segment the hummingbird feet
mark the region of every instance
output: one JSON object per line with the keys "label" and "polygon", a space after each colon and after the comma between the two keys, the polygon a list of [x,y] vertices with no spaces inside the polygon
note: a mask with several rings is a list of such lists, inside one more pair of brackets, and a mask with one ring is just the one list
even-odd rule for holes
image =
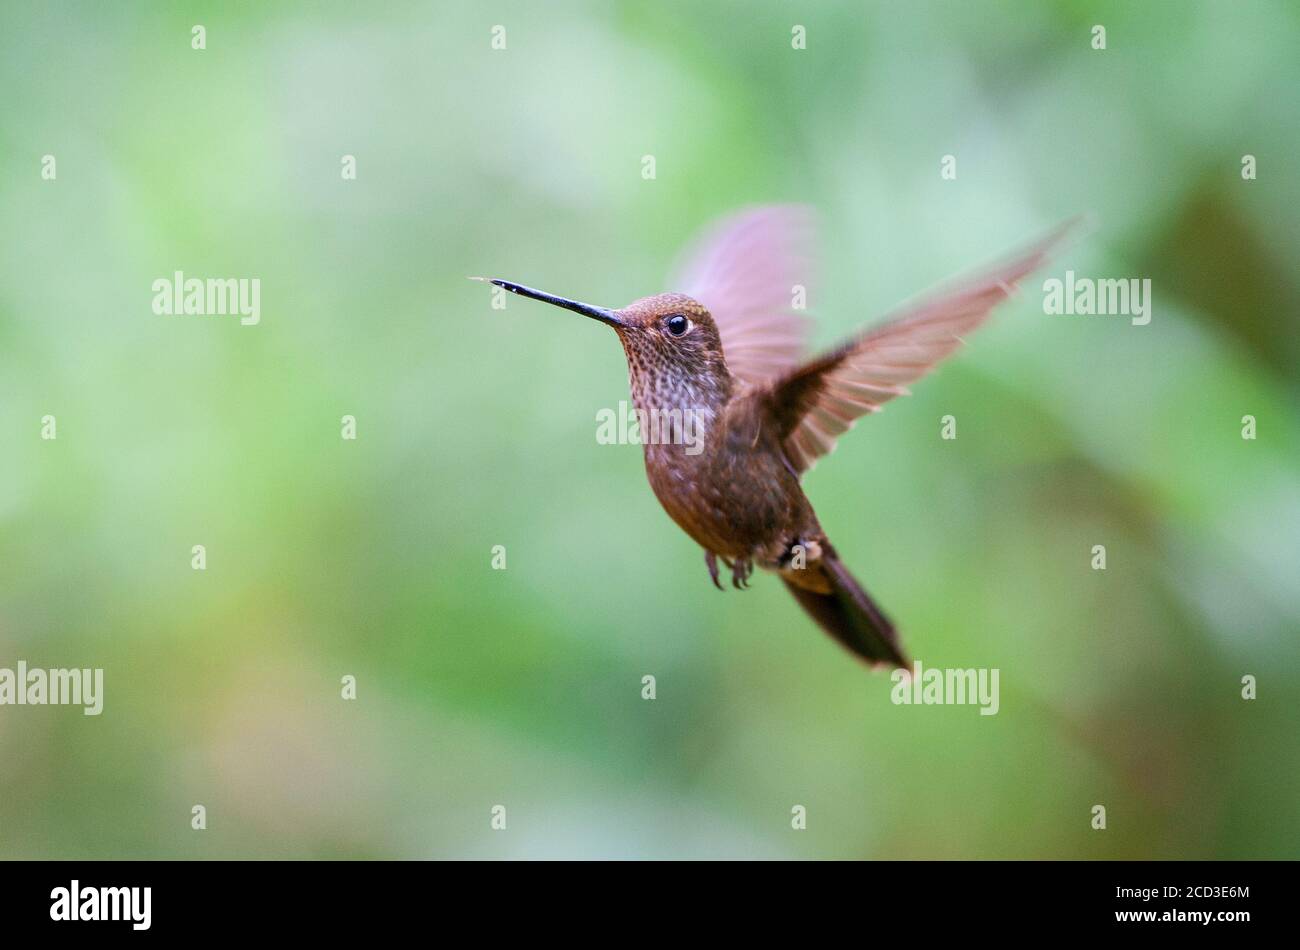
{"label": "hummingbird feet", "polygon": [[[733,587],[737,589],[748,589],[748,580],[753,571],[752,559],[733,560],[722,558],[723,563],[731,570]],[[714,552],[705,550],[705,559],[713,584],[720,590],[725,590],[719,579],[718,557]]]}
{"label": "hummingbird feet", "polygon": [[743,590],[749,588],[748,580],[753,571],[753,564],[751,559],[737,559],[732,566],[732,579],[733,587]]}
{"label": "hummingbird feet", "polygon": [[706,563],[714,586],[721,590],[726,590],[719,581],[719,571],[717,561],[717,556],[711,551],[706,550],[705,557]]}

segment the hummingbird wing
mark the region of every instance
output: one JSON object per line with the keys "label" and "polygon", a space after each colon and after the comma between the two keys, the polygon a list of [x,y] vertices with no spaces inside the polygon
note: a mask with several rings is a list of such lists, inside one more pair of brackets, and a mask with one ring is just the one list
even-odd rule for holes
{"label": "hummingbird wing", "polygon": [[799,473],[810,469],[817,459],[832,450],[838,437],[854,425],[857,418],[877,411],[892,398],[909,393],[903,386],[921,377],[962,344],[962,336],[981,326],[997,304],[1010,295],[1021,280],[1043,263],[1049,252],[1076,223],[1071,220],[1013,259],[981,275],[929,295],[916,304],[905,306],[893,319],[792,370],[770,384],[762,395],[782,440],[787,458]]}
{"label": "hummingbird wing", "polygon": [[697,300],[709,310],[718,328],[727,366],[731,374],[753,384],[766,383],[795,367],[805,355],[808,320],[798,311],[810,285],[815,225],[811,209],[798,205],[768,205],[744,210],[723,218],[692,243],[684,253],[668,286]]}

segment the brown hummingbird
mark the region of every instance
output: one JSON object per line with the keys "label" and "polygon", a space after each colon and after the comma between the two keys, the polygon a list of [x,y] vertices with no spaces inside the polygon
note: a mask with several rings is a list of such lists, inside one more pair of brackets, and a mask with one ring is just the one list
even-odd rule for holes
{"label": "brown hummingbird", "polygon": [[[812,359],[805,358],[805,321],[797,304],[809,281],[812,216],[801,206],[767,206],[740,212],[724,219],[693,244],[671,285],[675,291],[642,298],[618,310],[589,305],[505,280],[482,278],[510,292],[575,311],[613,327],[624,347],[650,486],[669,516],[703,548],[712,583],[720,589],[718,560],[727,565],[735,588],[745,588],[755,565],[775,573],[814,620],[845,647],[870,665],[909,666],[895,627],[838,558],[800,485],[801,477],[861,415],[875,412],[951,353],[1029,273],[1038,267],[1071,224],[1064,225],[1005,263],[904,306],[889,320]],[[668,421],[647,439],[647,422],[653,418]]]}

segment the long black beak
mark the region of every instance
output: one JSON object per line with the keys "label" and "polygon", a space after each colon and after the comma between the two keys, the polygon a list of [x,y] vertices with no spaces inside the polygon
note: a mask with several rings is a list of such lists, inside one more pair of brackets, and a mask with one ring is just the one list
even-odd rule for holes
{"label": "long black beak", "polygon": [[503,280],[477,277],[470,279],[482,280],[503,288],[512,293],[544,302],[576,312],[615,327],[623,326],[622,322],[614,311],[554,295],[522,285]]}

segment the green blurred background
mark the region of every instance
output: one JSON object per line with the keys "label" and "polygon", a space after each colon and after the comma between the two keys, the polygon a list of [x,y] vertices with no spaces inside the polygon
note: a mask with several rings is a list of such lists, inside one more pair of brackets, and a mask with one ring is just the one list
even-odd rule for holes
{"label": "green blurred background", "polygon": [[[1300,427],[1298,409],[1300,16],[1293,3],[920,3],[670,3],[6,4],[0,16],[0,221],[0,663],[105,668],[105,710],[0,706],[0,855],[7,857],[759,857],[1124,858],[1297,857],[1300,834]],[[822,280],[810,298],[825,345],[942,278],[981,265],[1080,211],[1095,224],[945,368],[850,434],[805,484],[841,554],[898,622],[913,653],[928,665],[999,667],[1002,711],[891,705],[889,678],[867,673],[813,626],[771,577],[721,595],[710,586],[699,550],[663,514],[645,482],[639,447],[596,444],[596,411],[627,398],[626,366],[612,333],[522,299],[497,312],[467,274],[496,274],[613,307],[659,290],[678,247],[716,214],[768,200],[809,202],[822,218]],[[1153,321],[1043,315],[1040,280],[1065,272],[1154,280]],[[153,315],[151,282],[173,273],[262,279],[262,321]],[[960,420],[955,443],[937,437],[944,413]],[[340,439],[341,415],[357,416],[358,440]],[[488,828],[492,805],[508,807],[505,832]],[[957,156],[958,180],[940,180],[942,155]],[[193,544],[207,545],[208,570],[190,569]],[[193,804],[207,806],[208,830],[190,830]],[[1243,675],[1259,677],[1259,699],[1240,698]],[[1242,181],[1242,155],[1257,156],[1258,181]],[[44,414],[58,417],[58,440],[40,440]],[[42,155],[57,156],[57,181],[40,179]],[[807,806],[807,831],[790,829],[792,805]],[[1257,416],[1258,440],[1240,438],[1242,415]],[[1107,50],[1090,48],[1092,24],[1107,26]],[[358,699],[339,698],[343,675],[358,677]],[[1088,566],[1097,543],[1108,546],[1108,570]],[[1108,807],[1106,831],[1089,826],[1094,803]],[[189,48],[194,23],[207,27],[207,50]],[[658,699],[640,699],[644,674],[657,676]],[[791,49],[792,25],[807,27],[807,50]],[[344,154],[357,156],[357,180],[340,177]],[[490,569],[496,544],[507,547],[508,570]]]}

